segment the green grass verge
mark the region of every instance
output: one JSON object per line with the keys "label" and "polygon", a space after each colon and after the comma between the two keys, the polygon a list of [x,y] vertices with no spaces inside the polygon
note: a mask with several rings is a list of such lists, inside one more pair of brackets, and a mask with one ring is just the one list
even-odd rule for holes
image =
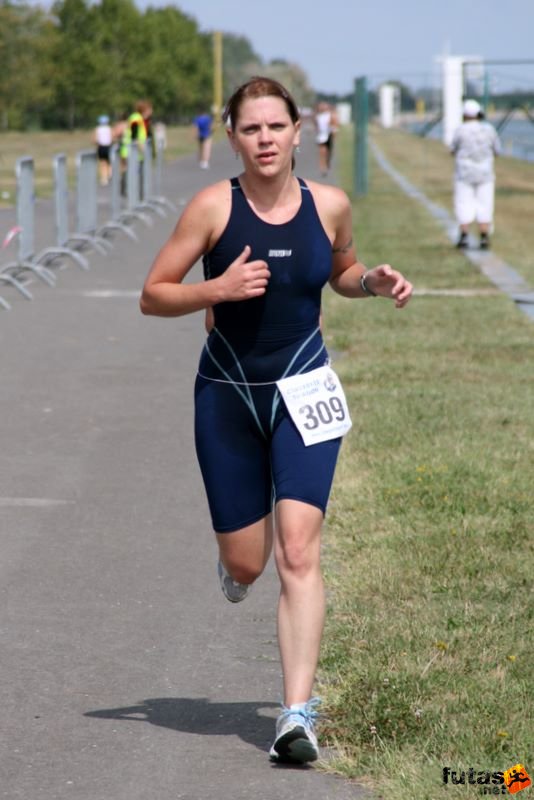
{"label": "green grass verge", "polygon": [[[504,771],[519,762],[534,771],[532,708],[533,669],[532,638],[533,513],[532,502],[534,411],[532,385],[534,325],[506,296],[488,290],[491,284],[449,243],[441,229],[420,205],[403,194],[373,165],[369,196],[354,203],[355,237],[360,258],[369,266],[388,261],[406,273],[418,288],[471,290],[466,296],[420,295],[400,312],[384,300],[365,299],[354,303],[327,291],[324,309],[325,334],[349,400],[354,426],[344,442],[325,529],[324,564],[329,594],[329,608],[318,681],[327,711],[321,738],[338,753],[327,767],[371,784],[376,796],[394,800],[434,800],[441,797],[481,797],[482,785],[443,786],[442,768],[480,772]],[[339,157],[343,175],[349,175],[349,142],[340,142]],[[403,171],[409,178],[413,165],[406,154]]]}

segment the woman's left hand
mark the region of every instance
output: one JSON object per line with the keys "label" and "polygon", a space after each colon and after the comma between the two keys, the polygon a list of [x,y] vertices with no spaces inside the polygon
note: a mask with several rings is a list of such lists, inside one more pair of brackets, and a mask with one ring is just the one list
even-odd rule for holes
{"label": "woman's left hand", "polygon": [[366,283],[370,289],[376,293],[376,295],[393,299],[397,308],[403,308],[412,296],[413,288],[412,284],[398,271],[393,269],[389,264],[384,264],[371,269],[366,272]]}

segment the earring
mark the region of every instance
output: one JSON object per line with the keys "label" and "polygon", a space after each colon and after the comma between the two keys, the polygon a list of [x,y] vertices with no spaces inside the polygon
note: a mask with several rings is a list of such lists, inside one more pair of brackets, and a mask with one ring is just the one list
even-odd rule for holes
{"label": "earring", "polygon": [[300,147],[298,144],[295,148],[295,153],[300,153]]}

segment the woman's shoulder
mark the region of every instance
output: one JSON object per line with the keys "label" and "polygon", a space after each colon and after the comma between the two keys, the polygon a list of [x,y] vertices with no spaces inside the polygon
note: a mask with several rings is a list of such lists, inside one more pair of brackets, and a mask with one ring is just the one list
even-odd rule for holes
{"label": "woman's shoulder", "polygon": [[214,211],[229,204],[231,197],[231,185],[230,180],[226,179],[207,186],[196,193],[188,203],[187,208],[192,208],[200,212],[207,213]]}
{"label": "woman's shoulder", "polygon": [[350,206],[350,201],[345,191],[333,185],[320,183],[312,180],[303,179],[305,184],[309,189],[318,208],[329,208],[333,211],[337,211],[341,212]]}
{"label": "woman's shoulder", "polygon": [[341,189],[335,186],[328,184],[324,184],[308,180],[304,181],[310,192],[314,201],[317,212],[322,225],[333,242],[339,229],[345,225],[350,218],[351,214],[351,204],[347,194]]}
{"label": "woman's shoulder", "polygon": [[196,193],[187,204],[180,219],[180,229],[186,229],[203,230],[210,239],[214,236],[220,235],[220,230],[224,228],[231,209],[231,184],[229,180],[223,180],[205,187]]}

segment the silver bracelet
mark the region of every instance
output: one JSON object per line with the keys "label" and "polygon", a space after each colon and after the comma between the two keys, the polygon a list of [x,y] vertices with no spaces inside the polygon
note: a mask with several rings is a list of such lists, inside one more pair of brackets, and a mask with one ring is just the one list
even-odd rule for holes
{"label": "silver bracelet", "polygon": [[363,293],[367,296],[377,297],[377,294],[367,285],[366,280],[368,273],[366,272],[361,275],[359,283],[360,283],[360,287]]}

